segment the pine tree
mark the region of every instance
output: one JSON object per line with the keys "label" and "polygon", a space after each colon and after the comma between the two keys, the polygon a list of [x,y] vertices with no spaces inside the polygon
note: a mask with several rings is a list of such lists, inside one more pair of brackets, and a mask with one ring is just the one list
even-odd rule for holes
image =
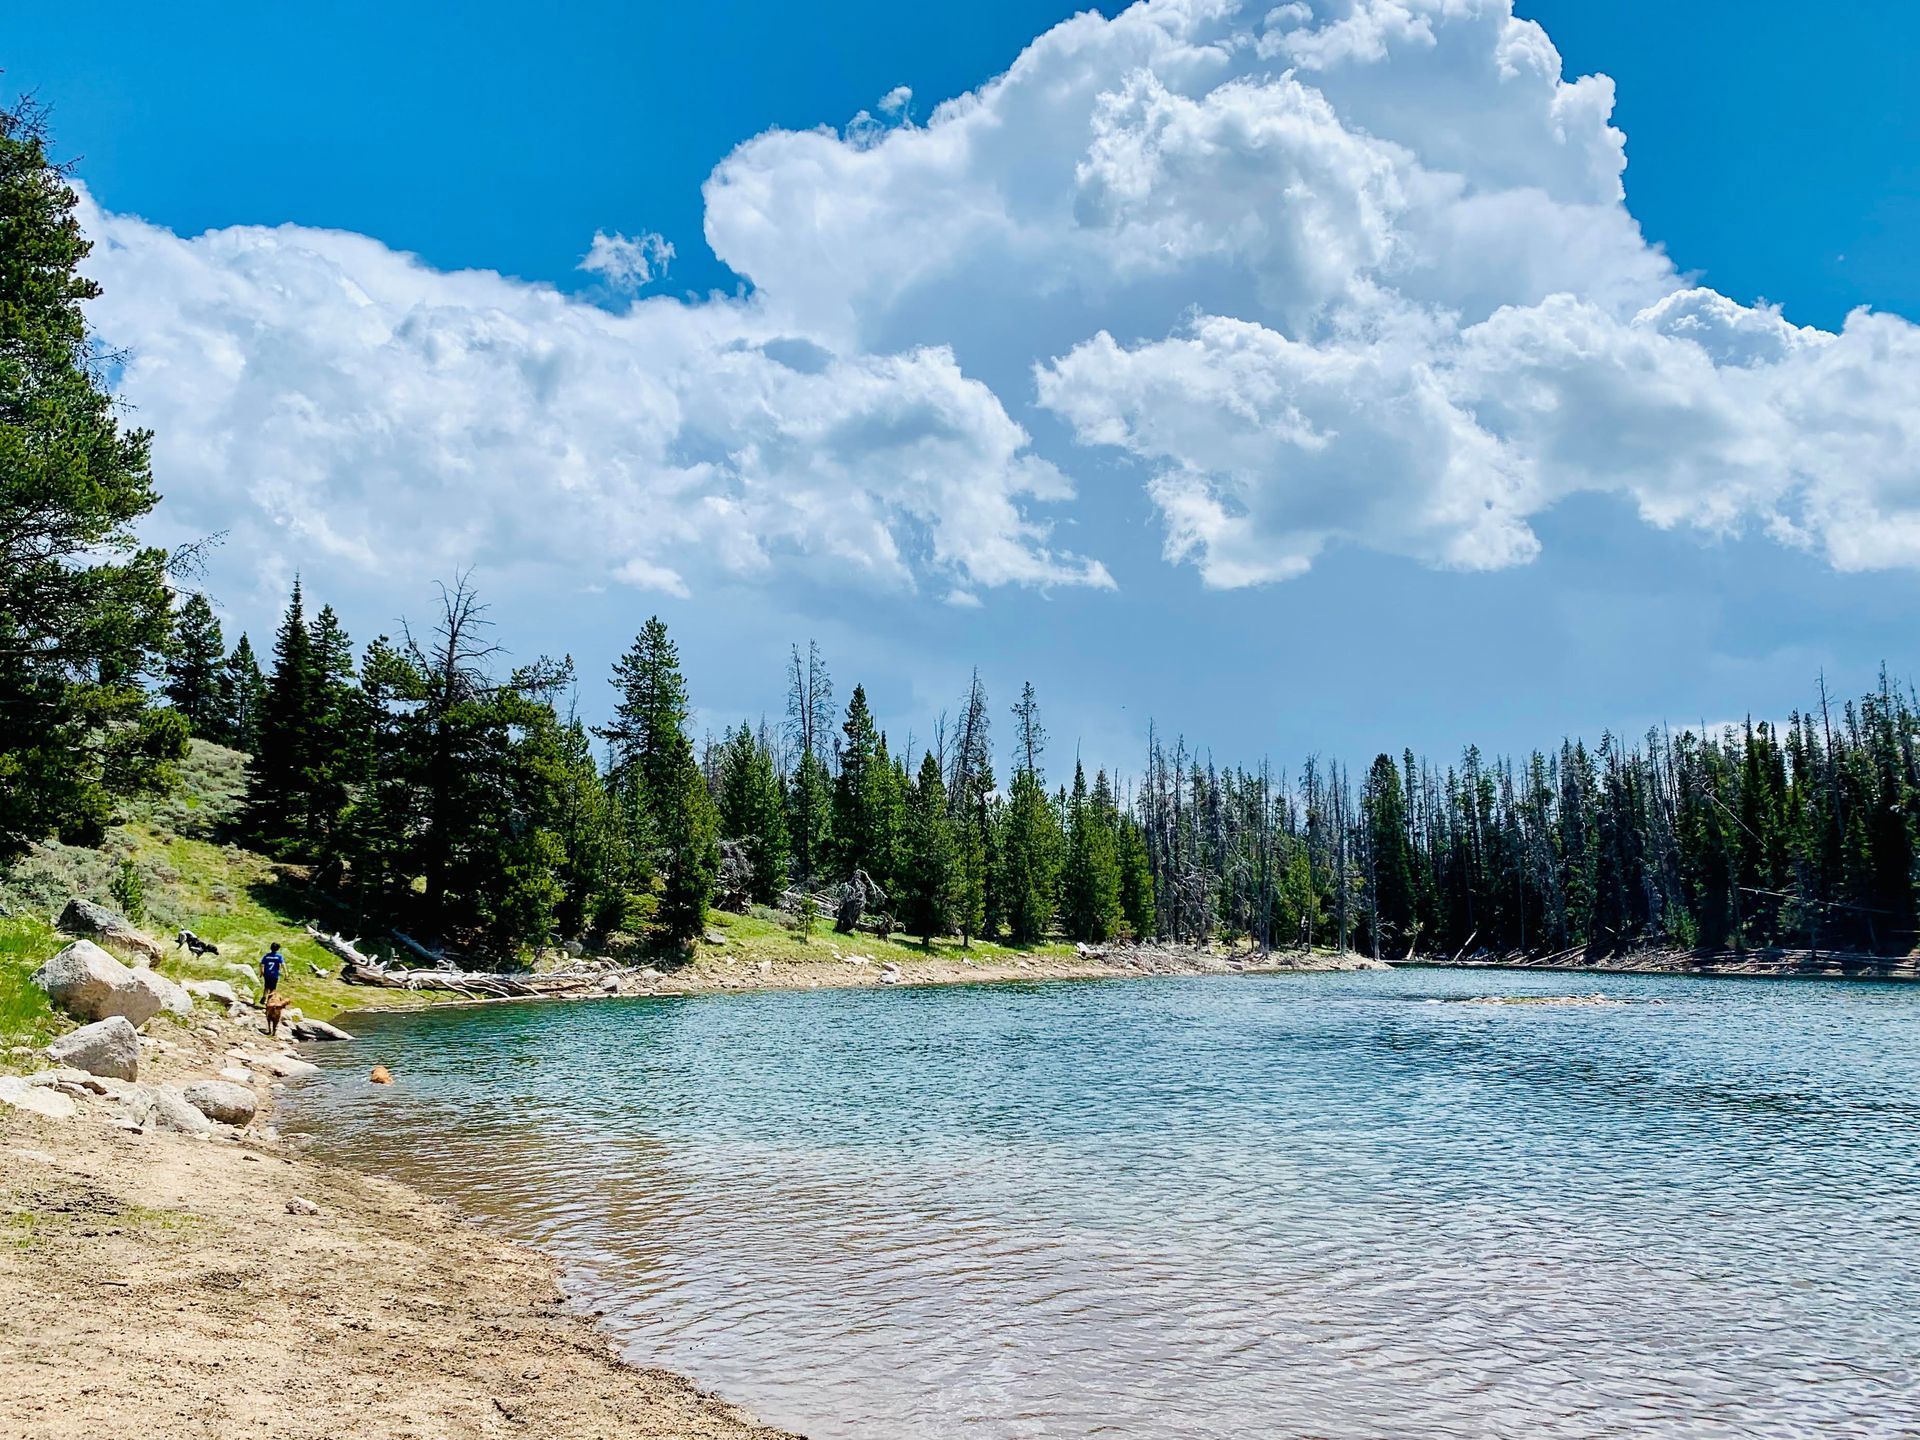
{"label": "pine tree", "polygon": [[173,634],[167,658],[163,694],[173,709],[181,714],[196,737],[225,743],[231,738],[221,682],[225,648],[221,628],[205,595],[194,591],[174,615]]}
{"label": "pine tree", "polygon": [[903,928],[921,937],[923,945],[930,948],[934,936],[953,928],[956,891],[956,851],[940,763],[927,751],[908,797],[901,871],[898,883]]}
{"label": "pine tree", "polygon": [[954,839],[954,899],[952,925],[961,937],[963,948],[969,947],[973,937],[986,934],[989,862],[985,796],[977,795],[960,809],[952,824]]}
{"label": "pine tree", "polygon": [[1369,929],[1375,959],[1384,947],[1401,954],[1415,942],[1415,893],[1406,808],[1399,768],[1388,754],[1380,754],[1371,765],[1362,799],[1371,904]]}
{"label": "pine tree", "polygon": [[1145,836],[1139,824],[1130,817],[1122,817],[1119,829],[1118,861],[1121,910],[1128,928],[1135,939],[1147,941],[1158,934],[1153,882]]}
{"label": "pine tree", "polygon": [[759,904],[773,904],[786,886],[787,836],[783,802],[772,753],[745,722],[727,738],[721,757],[719,824],[723,838],[745,841],[751,874],[748,896]]}
{"label": "pine tree", "polygon": [[881,742],[870,713],[864,687],[856,685],[849,703],[838,753],[839,768],[833,788],[832,825],[836,855],[836,871],[844,878],[858,870],[864,871],[884,886],[887,882],[883,834],[887,763],[880,758]]}
{"label": "pine tree", "polygon": [[153,707],[143,681],[159,663],[170,630],[164,552],[139,546],[134,526],[155,504],[147,431],[123,431],[83,306],[100,292],[78,269],[91,247],[77,222],[77,197],[63,170],[48,160],[40,114],[25,105],[0,114],[0,718],[0,864],[50,833],[91,843],[104,831],[115,797],[164,786],[186,746],[187,728],[180,715]]}
{"label": "pine tree", "polygon": [[832,779],[826,765],[831,725],[831,680],[817,645],[811,642],[804,664],[796,645],[791,652],[788,677],[787,737],[798,757],[786,788],[788,833],[790,837],[795,874],[804,886],[827,867],[833,851],[830,815]]}
{"label": "pine tree", "polygon": [[629,903],[630,860],[625,850],[625,830],[594,759],[588,731],[577,719],[544,727],[531,740],[537,745],[536,762],[548,768],[555,803],[552,824],[562,855],[556,874],[560,895],[554,914],[555,927],[563,937],[604,937],[624,924]]}
{"label": "pine tree", "polygon": [[317,746],[316,730],[324,708],[320,673],[305,612],[302,585],[296,576],[288,607],[276,636],[273,667],[258,728],[258,740],[249,766],[245,824],[254,841],[273,854],[293,853],[296,839],[306,834],[312,821],[309,799]]}
{"label": "pine tree", "polygon": [[675,647],[659,617],[651,617],[629,651],[616,665],[613,683],[622,696],[612,723],[600,733],[611,743],[614,763],[610,781],[629,795],[637,817],[653,842],[660,888],[654,929],[667,944],[683,944],[701,933],[718,868],[717,817],[710,792],[685,729],[688,713],[687,691]]}
{"label": "pine tree", "polygon": [[617,662],[612,683],[621,696],[612,723],[597,732],[611,744],[614,786],[633,789],[652,828],[664,834],[669,816],[684,804],[682,766],[692,763],[692,749],[684,730],[689,714],[688,698],[676,648],[659,616],[650,617],[626,654]]}
{"label": "pine tree", "polygon": [[225,743],[250,754],[258,748],[261,722],[266,707],[267,685],[248,637],[245,632],[222,664],[219,686],[223,711],[221,726]]}
{"label": "pine tree", "polygon": [[719,866],[716,813],[704,778],[693,760],[690,744],[673,782],[658,808],[662,857],[660,894],[655,926],[662,940],[681,945],[702,934]]}
{"label": "pine tree", "polygon": [[1104,771],[1090,796],[1083,767],[1076,761],[1074,784],[1067,804],[1066,855],[1062,878],[1063,901],[1060,915],[1070,939],[1101,943],[1113,937],[1123,920],[1117,826],[1110,790]]}
{"label": "pine tree", "polygon": [[1016,770],[1007,806],[1000,857],[1004,923],[1013,944],[1029,944],[1042,940],[1052,920],[1060,844],[1058,816],[1046,792],[1038,765],[1046,743],[1032,686],[1028,682],[1014,711],[1016,719]]}

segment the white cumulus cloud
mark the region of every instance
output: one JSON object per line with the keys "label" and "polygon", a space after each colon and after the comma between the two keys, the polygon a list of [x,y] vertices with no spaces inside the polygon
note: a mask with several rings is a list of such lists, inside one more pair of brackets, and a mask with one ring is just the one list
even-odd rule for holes
{"label": "white cumulus cloud", "polygon": [[650,232],[632,240],[623,234],[597,231],[586,254],[578,266],[579,270],[599,276],[614,288],[626,291],[636,290],[664,276],[675,254],[674,246],[660,234]]}
{"label": "white cumulus cloud", "polygon": [[[1111,585],[1101,561],[1060,543],[1060,523],[1114,498],[1069,478],[1101,452],[1130,456],[1162,521],[1166,556],[1220,587],[1286,580],[1341,546],[1366,547],[1449,568],[1515,566],[1539,552],[1534,519],[1578,491],[1619,495],[1655,526],[1764,531],[1849,569],[1920,565],[1920,329],[1899,317],[1859,312],[1836,334],[1798,326],[1773,307],[1699,287],[1643,236],[1626,203],[1626,149],[1606,77],[1567,77],[1548,35],[1504,0],[1146,0],[1112,19],[1084,13],[1039,37],[999,76],[914,122],[764,133],[722,160],[705,188],[708,243],[751,287],[750,299],[637,300],[623,314],[486,272],[442,273],[365,237],[291,227],[221,231],[191,239],[89,208],[102,335],[131,353],[124,390],[155,430],[169,500],[212,530],[239,513],[251,542],[374,572],[403,554],[439,565],[493,560],[686,593],[711,574],[753,578],[795,569],[972,604],[996,585]],[[656,278],[672,255],[664,239],[599,233],[581,267],[622,289]],[[879,109],[905,121],[912,95],[900,88]]]}

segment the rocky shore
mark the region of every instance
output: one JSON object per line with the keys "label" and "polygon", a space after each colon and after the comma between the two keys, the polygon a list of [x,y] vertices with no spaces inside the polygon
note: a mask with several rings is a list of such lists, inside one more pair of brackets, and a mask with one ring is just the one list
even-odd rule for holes
{"label": "rocky shore", "polygon": [[199,999],[144,966],[125,967],[89,945],[52,974],[49,992],[89,1021],[43,1053],[8,1055],[42,1068],[0,1080],[0,1434],[54,1440],[133,1432],[181,1440],[340,1440],[467,1440],[508,1435],[571,1440],[792,1440],[677,1376],[621,1364],[598,1329],[562,1295],[551,1262],[463,1223],[452,1209],[407,1188],[305,1160],[270,1125],[274,1090],[310,1063],[263,1032],[259,1012],[235,996]]}
{"label": "rocky shore", "polygon": [[[681,996],[767,989],[810,989],[894,985],[964,984],[1241,974],[1316,973],[1389,969],[1386,964],[1352,952],[1232,950],[1163,944],[1081,946],[1069,952],[1045,951],[1009,958],[1004,952],[971,960],[952,950],[904,960],[876,957],[857,935],[816,942],[808,957],[769,959],[742,952],[736,959],[715,934],[697,964],[667,970],[654,967],[610,973],[600,988],[564,998],[619,996]],[[377,990],[365,1008],[380,1009]]]}
{"label": "rocky shore", "polygon": [[[179,1440],[223,1440],[242,1434],[289,1440],[455,1440],[529,1435],[573,1440],[793,1440],[673,1374],[623,1365],[589,1316],[568,1303],[549,1260],[465,1224],[451,1208],[403,1186],[309,1161],[271,1125],[275,1090],[313,1068],[296,1043],[348,1037],[339,1027],[289,1011],[280,1036],[271,1038],[242,978],[170,980],[135,946],[129,964],[84,938],[66,946],[32,977],[56,1008],[81,1023],[45,1049],[14,1047],[0,1089],[0,1291],[11,1299],[0,1329],[0,1434],[66,1440],[133,1428]],[[712,936],[695,965],[618,970],[577,996],[688,995],[735,991],[1385,968],[1364,957],[1321,952],[1271,955],[1165,946],[1123,946],[992,956],[875,957],[858,937],[833,937],[777,961],[736,952]],[[393,992],[367,990],[368,1009]]]}

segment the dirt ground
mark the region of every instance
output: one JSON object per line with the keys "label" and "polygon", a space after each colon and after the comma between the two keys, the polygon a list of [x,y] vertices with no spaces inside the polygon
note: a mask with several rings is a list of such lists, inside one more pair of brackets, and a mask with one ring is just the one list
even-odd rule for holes
{"label": "dirt ground", "polygon": [[[401,1187],[248,1145],[118,1131],[86,1118],[56,1120],[0,1108],[0,1436],[25,1440],[73,1440],[118,1433],[164,1440],[467,1440],[471,1437],[546,1437],[569,1440],[792,1440],[668,1372],[623,1367],[589,1319],[570,1310],[545,1259],[463,1224],[451,1210]],[[296,1197],[318,1207],[318,1215],[288,1213]]]}

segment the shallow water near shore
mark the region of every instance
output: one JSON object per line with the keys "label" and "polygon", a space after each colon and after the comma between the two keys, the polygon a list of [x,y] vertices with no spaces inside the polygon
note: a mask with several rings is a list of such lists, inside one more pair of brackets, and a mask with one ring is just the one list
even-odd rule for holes
{"label": "shallow water near shore", "polygon": [[[407,1180],[559,1255],[633,1361],[672,1368],[812,1440],[1026,1440],[1031,1437],[1895,1436],[1920,1429],[1920,987],[1405,969],[1380,973],[830,991],[455,1009],[356,1018],[356,1042],[314,1048],[325,1073],[289,1091],[285,1129],[313,1133],[318,1154]],[[1475,995],[1598,994],[1627,1005],[1444,1004]],[[393,1068],[395,1087],[366,1084],[373,1062]]]}

